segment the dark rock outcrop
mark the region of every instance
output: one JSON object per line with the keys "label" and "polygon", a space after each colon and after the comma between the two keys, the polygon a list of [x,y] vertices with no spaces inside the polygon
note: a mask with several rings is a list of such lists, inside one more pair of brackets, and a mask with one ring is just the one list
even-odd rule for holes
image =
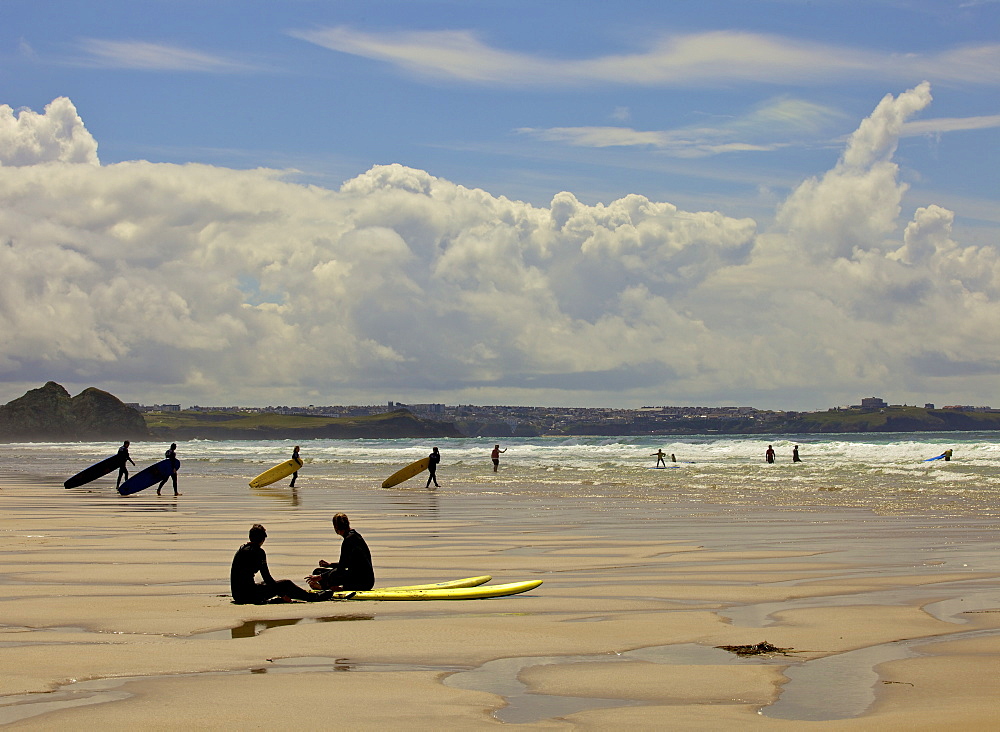
{"label": "dark rock outcrop", "polygon": [[0,407],[0,441],[13,442],[40,441],[70,441],[137,440],[149,437],[149,432],[141,413],[125,404],[109,393],[92,387],[73,397],[61,385],[50,381],[40,388],[28,391],[25,395]]}

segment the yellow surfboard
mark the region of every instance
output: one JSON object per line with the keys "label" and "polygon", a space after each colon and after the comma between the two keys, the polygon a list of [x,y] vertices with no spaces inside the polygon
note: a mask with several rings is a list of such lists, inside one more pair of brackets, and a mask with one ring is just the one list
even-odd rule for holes
{"label": "yellow surfboard", "polygon": [[429,464],[429,457],[425,457],[406,466],[395,473],[383,481],[382,488],[390,488],[413,477],[427,469]]}
{"label": "yellow surfboard", "polygon": [[542,580],[527,581],[493,585],[486,584],[464,588],[439,588],[397,589],[393,588],[375,589],[367,591],[347,591],[335,593],[331,599],[356,601],[373,600],[387,601],[396,600],[418,601],[423,600],[465,600],[504,597],[533,590],[542,584]]}
{"label": "yellow surfboard", "polygon": [[265,471],[249,482],[249,486],[253,488],[258,488],[266,486],[278,481],[286,477],[299,470],[303,465],[295,460],[290,459]]}

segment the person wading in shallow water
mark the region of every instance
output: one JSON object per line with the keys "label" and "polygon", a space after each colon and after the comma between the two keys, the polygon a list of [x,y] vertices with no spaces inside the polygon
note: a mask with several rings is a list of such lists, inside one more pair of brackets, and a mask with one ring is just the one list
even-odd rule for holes
{"label": "person wading in shallow water", "polygon": [[775,452],[773,449],[772,445],[768,445],[768,447],[765,453],[765,458],[766,462],[770,464],[775,462]]}
{"label": "person wading in shallow water", "polygon": [[[262,546],[267,537],[265,528],[259,524],[254,524],[249,531],[249,542],[240,547],[234,555],[231,568],[231,591],[234,604],[263,604],[275,597],[313,601],[328,599],[321,593],[309,592],[287,579],[276,581],[271,575],[267,565],[266,554]],[[255,576],[259,572],[264,582],[259,583],[255,582]]]}
{"label": "person wading in shallow water", "polygon": [[500,449],[497,443],[491,452],[491,458],[493,465],[493,472],[498,472],[499,460],[499,454],[506,452],[506,448],[502,450]]}

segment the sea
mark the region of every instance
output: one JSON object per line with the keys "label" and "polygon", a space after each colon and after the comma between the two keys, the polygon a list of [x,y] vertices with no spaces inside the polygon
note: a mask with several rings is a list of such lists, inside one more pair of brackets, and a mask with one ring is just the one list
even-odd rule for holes
{"label": "sea", "polygon": [[[399,493],[436,492],[472,500],[494,496],[530,498],[534,502],[556,502],[565,498],[593,500],[594,505],[649,506],[675,503],[794,508],[841,507],[862,508],[884,515],[928,515],[1000,519],[1000,433],[994,432],[809,434],[805,435],[741,436],[708,435],[629,437],[618,436],[494,438],[311,440],[299,442],[304,463],[295,490],[313,495],[378,490],[384,478],[438,446],[442,457],[438,472],[439,488],[425,487],[426,472],[388,491]],[[249,479],[292,456],[293,441],[191,441],[179,442],[180,478],[205,477],[237,495],[247,495]],[[0,444],[0,472],[54,484],[115,453],[120,442],[59,443]],[[161,459],[167,445],[159,442],[134,442],[130,451],[138,470]],[[277,497],[292,496],[287,480],[259,490]],[[114,473],[84,488],[114,493]],[[499,471],[494,473],[489,453],[497,442],[503,450]],[[656,468],[656,450],[667,453],[667,468]],[[777,456],[775,464],[765,463],[764,452],[772,444]],[[929,460],[951,448],[952,460]],[[802,462],[792,462],[792,450],[797,444]]]}

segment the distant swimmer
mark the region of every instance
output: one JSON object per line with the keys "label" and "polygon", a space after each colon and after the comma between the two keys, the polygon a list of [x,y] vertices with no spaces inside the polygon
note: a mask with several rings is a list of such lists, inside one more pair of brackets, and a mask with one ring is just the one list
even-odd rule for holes
{"label": "distant swimmer", "polygon": [[324,560],[319,560],[319,566],[306,580],[312,589],[337,591],[344,590],[369,590],[374,586],[375,580],[371,555],[368,545],[359,533],[351,528],[348,516],[342,512],[333,516],[332,521],[336,533],[343,538],[338,562],[330,563]]}
{"label": "distant swimmer", "polygon": [[504,448],[503,450],[500,449],[498,444],[496,444],[491,453],[491,458],[493,465],[493,472],[497,472],[499,464],[499,457],[500,453],[504,453],[508,449]]}
{"label": "distant swimmer", "polygon": [[796,444],[793,449],[792,456],[792,462],[801,462],[799,454],[799,448]]}
{"label": "distant swimmer", "polygon": [[[295,446],[292,454],[291,459],[298,463],[301,466],[303,462],[299,454],[300,450],[300,446]],[[292,478],[289,487],[294,487],[297,477],[298,472],[297,470],[292,474]]]}
{"label": "distant swimmer", "polygon": [[441,458],[438,447],[433,447],[432,451],[428,457],[428,470],[429,474],[425,488],[429,487],[433,480],[435,487],[439,487],[436,477],[436,470]]}
{"label": "distant swimmer", "polygon": [[[663,449],[658,449],[657,453],[652,454],[657,457],[657,461],[656,466],[657,468],[661,466],[666,467],[664,456],[667,454],[661,450]],[[671,455],[673,461],[675,456]]]}
{"label": "distant swimmer", "polygon": [[116,487],[120,486],[123,480],[128,480],[129,474],[127,468],[127,463],[131,462],[134,467],[135,465],[129,454],[130,441],[125,440],[123,444],[118,450],[118,455],[121,461],[119,468],[119,472],[116,484]]}
{"label": "distant swimmer", "polygon": [[176,443],[171,443],[170,447],[165,453],[165,458],[170,461],[170,475],[163,478],[157,489],[157,494],[161,496],[161,490],[169,478],[172,480],[172,485],[175,496],[179,495],[177,481],[177,472],[175,463],[176,457]]}
{"label": "distant swimmer", "polygon": [[[266,554],[262,547],[267,536],[265,528],[259,524],[254,524],[249,531],[249,542],[240,547],[234,555],[231,568],[231,591],[234,604],[263,604],[275,597],[312,601],[328,599],[319,593],[309,592],[287,579],[276,581],[271,575],[267,565]],[[257,573],[261,575],[263,582],[257,583],[254,578]]]}
{"label": "distant swimmer", "polygon": [[673,462],[677,462],[675,455],[672,452],[671,457],[671,461]]}
{"label": "distant swimmer", "polygon": [[773,449],[772,445],[768,445],[768,447],[765,453],[765,459],[767,463],[771,464],[775,462],[775,452]]}

